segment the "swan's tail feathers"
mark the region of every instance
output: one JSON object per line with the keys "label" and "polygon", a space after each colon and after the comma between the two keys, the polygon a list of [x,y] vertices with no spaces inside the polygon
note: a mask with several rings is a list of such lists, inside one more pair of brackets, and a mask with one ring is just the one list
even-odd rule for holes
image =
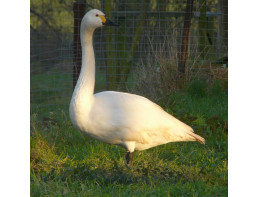
{"label": "swan's tail feathers", "polygon": [[190,132],[189,135],[195,138],[195,140],[201,143],[201,144],[205,144],[205,139],[202,137],[192,132]]}

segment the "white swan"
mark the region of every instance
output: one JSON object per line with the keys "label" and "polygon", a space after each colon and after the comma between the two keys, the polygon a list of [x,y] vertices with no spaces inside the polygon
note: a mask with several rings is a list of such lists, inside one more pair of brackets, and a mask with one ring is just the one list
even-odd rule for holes
{"label": "white swan", "polygon": [[132,165],[134,150],[144,150],[152,147],[171,142],[184,141],[198,141],[204,144],[205,142],[204,138],[194,134],[192,128],[172,116],[166,112],[159,106],[146,98],[133,94],[111,91],[106,91],[94,94],[95,74],[95,60],[92,39],[93,41],[93,33],[96,28],[108,25],[115,26],[116,24],[107,19],[103,13],[96,8],[87,12],[83,18],[81,24],[81,29],[80,33],[82,49],[82,66],[79,78],[72,96],[69,110],[71,120],[74,126],[79,130],[96,139],[107,143],[121,145],[127,150],[126,159],[128,165]]}

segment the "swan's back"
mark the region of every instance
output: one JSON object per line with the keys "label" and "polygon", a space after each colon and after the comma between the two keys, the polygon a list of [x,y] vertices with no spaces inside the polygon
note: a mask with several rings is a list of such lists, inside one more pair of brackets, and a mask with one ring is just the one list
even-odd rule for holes
{"label": "swan's back", "polygon": [[101,92],[94,95],[95,98],[94,111],[101,110],[101,113],[97,113],[105,118],[110,118],[118,124],[133,128],[135,127],[143,129],[147,129],[150,127],[163,126],[161,125],[170,126],[173,124],[180,127],[182,126],[191,129],[190,127],[176,119],[163,110],[160,106],[152,102],[146,98],[138,95],[126,93],[111,91],[104,91],[106,92]]}

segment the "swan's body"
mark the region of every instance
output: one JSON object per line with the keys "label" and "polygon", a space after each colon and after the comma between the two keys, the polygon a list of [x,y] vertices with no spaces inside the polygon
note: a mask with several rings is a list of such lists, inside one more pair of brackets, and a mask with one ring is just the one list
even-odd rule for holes
{"label": "swan's body", "polygon": [[[88,12],[84,17],[81,24],[81,28],[82,62],[82,69],[70,103],[70,115],[73,125],[81,131],[96,139],[107,143],[120,145],[126,148],[133,155],[134,150],[144,150],[152,147],[171,142],[184,141],[198,141],[204,144],[205,140],[203,138],[193,133],[192,128],[172,116],[163,110],[160,106],[141,96],[126,93],[111,91],[106,91],[94,94],[95,72],[95,60],[92,42],[93,33],[95,29],[108,23],[112,25],[113,23],[104,17],[104,14],[100,11],[95,9]],[[131,164],[132,155],[129,158]]]}

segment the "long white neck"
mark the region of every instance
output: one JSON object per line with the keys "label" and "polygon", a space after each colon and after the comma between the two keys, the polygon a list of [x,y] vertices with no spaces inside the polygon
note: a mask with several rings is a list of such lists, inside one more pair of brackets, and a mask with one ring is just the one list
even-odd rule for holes
{"label": "long white neck", "polygon": [[86,28],[85,30],[81,31],[80,35],[81,39],[82,53],[82,65],[81,70],[73,95],[74,98],[80,102],[82,101],[89,104],[93,97],[95,81],[95,59],[93,47],[93,35],[94,29],[90,28]]}

